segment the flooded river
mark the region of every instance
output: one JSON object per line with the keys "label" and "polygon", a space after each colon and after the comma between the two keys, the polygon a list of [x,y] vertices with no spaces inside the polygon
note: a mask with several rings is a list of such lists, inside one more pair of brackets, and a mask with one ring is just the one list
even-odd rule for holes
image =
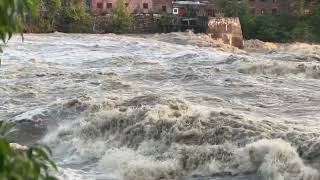
{"label": "flooded river", "polygon": [[226,52],[210,47],[199,47],[185,34],[179,33],[151,35],[144,37],[111,35],[87,35],[54,33],[41,35],[27,34],[22,44],[20,36],[14,37],[4,49],[2,66],[0,70],[0,119],[10,120],[15,129],[11,136],[22,144],[44,143],[52,148],[54,158],[59,166],[61,179],[80,180],[95,179],[156,180],[160,179],[253,180],[320,180],[320,46],[304,44],[285,44],[267,52],[256,51],[237,53]]}

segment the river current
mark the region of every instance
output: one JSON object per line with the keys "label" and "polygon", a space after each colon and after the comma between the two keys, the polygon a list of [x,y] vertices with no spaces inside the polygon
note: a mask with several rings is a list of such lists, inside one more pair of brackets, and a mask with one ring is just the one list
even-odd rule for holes
{"label": "river current", "polygon": [[199,47],[184,33],[159,34],[142,37],[137,36],[69,34],[55,33],[51,34],[26,34],[23,43],[18,35],[5,46],[0,71],[0,119],[9,121],[15,126],[11,136],[21,144],[43,143],[51,147],[54,158],[60,169],[58,176],[62,179],[79,180],[95,179],[156,180],[160,179],[231,180],[320,180],[320,46],[305,44],[283,44],[268,52],[253,51],[238,53],[225,52],[211,47]]}

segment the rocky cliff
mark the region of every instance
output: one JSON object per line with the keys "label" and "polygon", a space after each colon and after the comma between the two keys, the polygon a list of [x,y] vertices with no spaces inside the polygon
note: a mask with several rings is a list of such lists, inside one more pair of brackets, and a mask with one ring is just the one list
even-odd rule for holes
{"label": "rocky cliff", "polygon": [[208,26],[208,34],[210,34],[213,39],[222,39],[222,41],[226,44],[227,44],[243,49],[244,45],[243,41],[243,37],[240,23],[239,18],[228,18],[222,17],[224,18],[218,17],[214,17],[209,19]]}

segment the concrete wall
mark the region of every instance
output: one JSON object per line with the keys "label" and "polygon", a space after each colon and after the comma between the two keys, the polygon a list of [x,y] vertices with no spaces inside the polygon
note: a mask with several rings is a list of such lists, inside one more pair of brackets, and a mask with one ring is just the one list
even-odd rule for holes
{"label": "concrete wall", "polygon": [[221,18],[215,17],[217,18],[210,18],[208,24],[208,34],[210,34],[213,39],[222,39],[225,44],[228,44],[242,49],[244,46],[243,42],[243,38],[241,26],[239,19],[240,18]]}
{"label": "concrete wall", "polygon": [[138,14],[133,16],[133,21],[132,26],[130,30],[130,33],[152,33],[157,32],[159,28],[156,19],[156,17],[152,15],[148,14]]}
{"label": "concrete wall", "polygon": [[[129,28],[128,33],[152,33],[159,32],[160,27],[159,26],[159,17],[153,15],[147,14],[135,14],[137,15],[133,15],[133,19],[132,26]],[[94,33],[110,33],[114,32],[114,30],[112,24],[112,20],[111,15],[108,15],[104,16],[97,16],[95,19],[94,25],[93,29]]]}

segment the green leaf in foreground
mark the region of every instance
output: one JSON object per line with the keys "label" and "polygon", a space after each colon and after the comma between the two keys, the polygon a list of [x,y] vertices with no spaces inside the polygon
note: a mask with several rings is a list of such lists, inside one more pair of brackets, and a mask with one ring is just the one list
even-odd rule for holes
{"label": "green leaf in foreground", "polygon": [[[53,180],[58,179],[50,174],[54,173],[53,172],[57,171],[57,167],[54,162],[50,159],[51,155],[51,151],[48,147],[40,146],[27,147],[16,144],[10,144],[4,136],[0,136],[0,179],[7,180]],[[0,128],[0,132],[8,132],[8,125],[3,122]]]}
{"label": "green leaf in foreground", "polygon": [[8,40],[12,37],[13,33],[20,32],[22,32],[23,28],[24,19],[27,12],[31,12],[34,8],[36,3],[35,0],[1,0],[0,3],[0,40],[5,43]]}

